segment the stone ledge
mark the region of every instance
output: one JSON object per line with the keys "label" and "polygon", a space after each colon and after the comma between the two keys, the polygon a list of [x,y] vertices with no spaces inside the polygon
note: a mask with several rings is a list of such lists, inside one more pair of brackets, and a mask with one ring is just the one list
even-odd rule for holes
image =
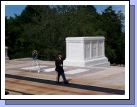
{"label": "stone ledge", "polygon": [[110,62],[107,61],[109,60],[105,57],[103,58],[99,58],[94,60],[90,60],[84,61],[78,60],[72,61],[74,60],[64,60],[64,66],[69,66],[82,67],[110,67]]}

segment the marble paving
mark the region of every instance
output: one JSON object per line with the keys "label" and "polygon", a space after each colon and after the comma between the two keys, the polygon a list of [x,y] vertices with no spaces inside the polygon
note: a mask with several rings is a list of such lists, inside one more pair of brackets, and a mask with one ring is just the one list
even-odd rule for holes
{"label": "marble paving", "polygon": [[[5,72],[6,76],[5,81],[5,89],[9,91],[11,96],[12,95],[20,95],[18,94],[25,95],[111,95],[115,94],[116,95],[121,94],[124,92],[125,88],[125,68],[123,67],[112,67],[108,68],[96,67],[82,67],[64,66],[64,69],[66,77],[70,84],[66,85],[63,82],[63,80],[61,76],[60,79],[61,84],[56,84],[56,80],[55,63],[54,61],[40,61],[40,73],[37,72],[37,65],[32,66],[32,61],[12,61],[8,60],[10,61],[6,61],[5,65]],[[31,73],[30,71],[31,68]]]}

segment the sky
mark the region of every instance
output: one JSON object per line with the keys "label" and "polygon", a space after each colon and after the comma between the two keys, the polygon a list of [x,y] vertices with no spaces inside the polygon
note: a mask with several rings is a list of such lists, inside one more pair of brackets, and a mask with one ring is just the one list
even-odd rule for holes
{"label": "sky", "polygon": [[[14,17],[14,14],[20,15],[23,10],[24,10],[27,5],[5,5],[5,17],[6,15],[9,19],[10,15],[12,17]],[[119,10],[121,10],[125,16],[125,6],[123,5],[112,5],[112,9],[116,11],[117,12]],[[97,10],[98,13],[100,13],[105,10],[108,6],[111,6],[109,5],[94,5],[94,6]]]}

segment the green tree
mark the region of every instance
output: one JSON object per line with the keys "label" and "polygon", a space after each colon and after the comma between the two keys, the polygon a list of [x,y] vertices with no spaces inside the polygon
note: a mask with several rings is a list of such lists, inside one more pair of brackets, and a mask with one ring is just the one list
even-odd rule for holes
{"label": "green tree", "polygon": [[[106,48],[106,54],[109,59],[111,63],[120,63],[121,58],[118,56],[122,53],[120,52],[123,51],[124,53],[124,49],[122,48],[124,44],[119,41],[123,41],[124,38],[120,36],[124,36],[122,34],[122,24],[120,19],[116,12],[112,9],[112,6],[111,6],[107,8],[107,10],[106,8],[102,14],[102,21],[103,19],[102,27],[103,31],[107,32],[106,33],[105,37],[106,45],[109,45],[107,46],[106,47],[110,46],[108,47],[110,48]],[[119,49],[119,48],[123,50],[117,50]],[[115,55],[116,57],[113,56]]]}
{"label": "green tree", "polygon": [[65,38],[68,37],[72,37],[95,36],[105,36],[105,49],[106,55],[111,63],[113,63],[124,64],[125,60],[124,58],[125,56],[125,52],[124,47],[125,43],[124,24],[124,16],[121,11],[116,12],[112,9],[112,5],[104,10],[102,14],[97,13],[96,9],[94,6],[90,5],[75,5],[51,6],[53,7],[46,5],[28,5],[19,16],[15,15],[15,18],[11,17],[9,19],[5,16],[5,29],[6,39],[5,37],[6,44],[9,48],[9,55],[11,59],[14,58],[29,57],[31,56],[31,52],[35,49],[37,50],[39,54],[39,58],[43,60],[54,60],[58,52],[61,52],[65,58],[66,52],[66,45]]}

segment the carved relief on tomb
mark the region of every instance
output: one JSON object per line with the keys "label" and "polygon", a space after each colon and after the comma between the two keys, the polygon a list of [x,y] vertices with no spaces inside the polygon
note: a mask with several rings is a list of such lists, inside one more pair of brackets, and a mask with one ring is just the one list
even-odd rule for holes
{"label": "carved relief on tomb", "polygon": [[101,57],[103,53],[102,54],[103,50],[103,41],[99,41],[98,44],[98,56]]}
{"label": "carved relief on tomb", "polygon": [[90,44],[85,44],[86,50],[89,50]]}
{"label": "carved relief on tomb", "polygon": [[85,45],[85,56],[86,58],[90,58],[90,45],[91,44],[87,43]]}
{"label": "carved relief on tomb", "polygon": [[98,43],[94,42],[92,44],[92,57],[96,57],[97,55],[97,44]]}

